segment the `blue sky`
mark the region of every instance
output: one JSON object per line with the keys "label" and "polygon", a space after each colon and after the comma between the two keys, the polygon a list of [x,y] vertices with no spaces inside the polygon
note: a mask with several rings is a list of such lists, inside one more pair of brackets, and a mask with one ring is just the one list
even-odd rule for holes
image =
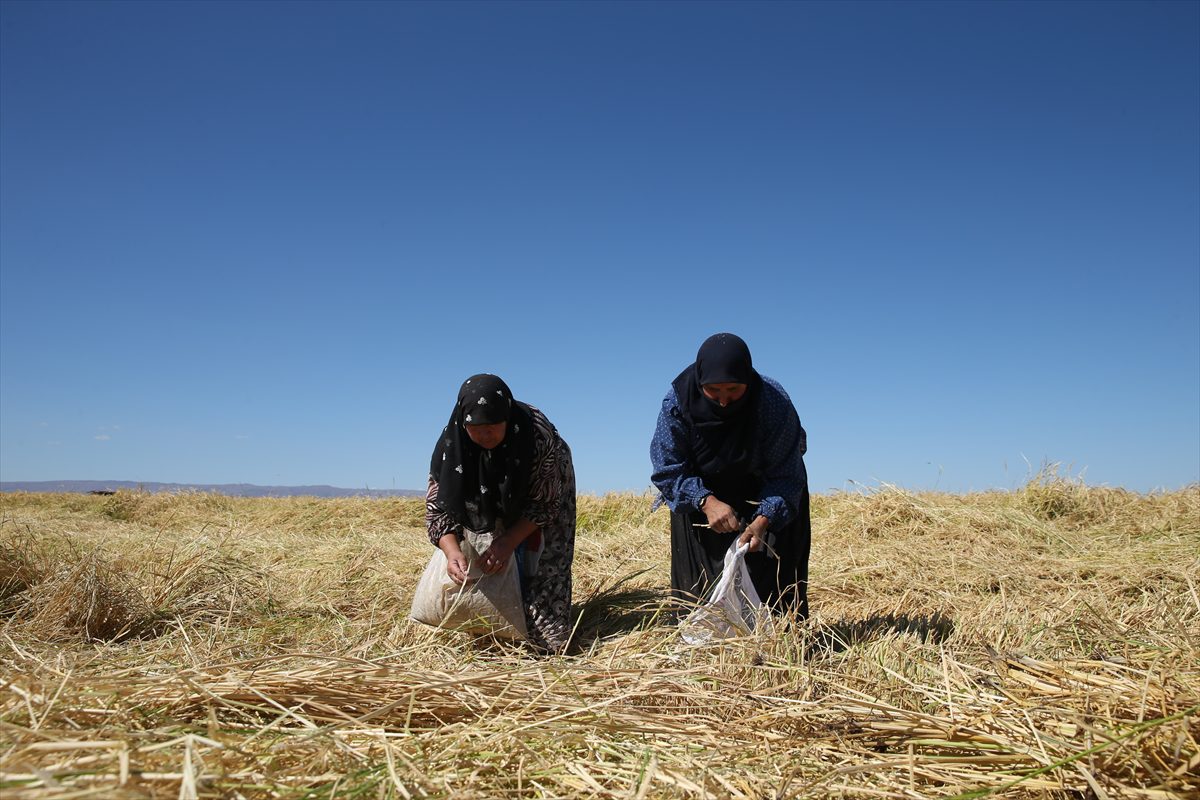
{"label": "blue sky", "polygon": [[1148,490],[1200,481],[1200,3],[29,3],[0,3],[0,476],[5,480],[102,479],[423,488],[432,446],[465,376],[490,370],[551,417],[573,448],[581,491],[646,488],[649,440],[664,392],[707,334],[730,329],[748,340],[758,368],[786,386],[809,433],[809,477],[816,492],[882,482],[955,491],[1018,486],[1045,460],[1093,483]]}

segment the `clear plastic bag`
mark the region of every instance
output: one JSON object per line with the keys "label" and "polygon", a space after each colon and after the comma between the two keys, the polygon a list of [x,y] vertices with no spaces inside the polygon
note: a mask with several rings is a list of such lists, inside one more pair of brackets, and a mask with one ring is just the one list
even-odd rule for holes
{"label": "clear plastic bag", "polygon": [[461,544],[462,552],[468,563],[467,580],[461,585],[454,582],[447,572],[447,558],[440,548],[436,549],[415,590],[410,615],[415,621],[430,625],[474,632],[488,632],[500,638],[525,639],[527,635],[517,560],[511,556],[501,571],[490,575],[484,573],[479,565],[479,556],[491,546],[493,534],[466,531]]}
{"label": "clear plastic bag", "polygon": [[764,606],[753,584],[745,559],[750,544],[739,545],[735,538],[725,555],[722,575],[705,602],[693,610],[681,623],[682,637],[687,644],[698,645],[749,633],[755,629]]}

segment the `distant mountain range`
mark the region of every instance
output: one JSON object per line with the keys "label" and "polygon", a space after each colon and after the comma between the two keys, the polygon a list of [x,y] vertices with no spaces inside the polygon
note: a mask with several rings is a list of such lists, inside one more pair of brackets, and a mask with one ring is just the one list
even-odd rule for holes
{"label": "distant mountain range", "polygon": [[278,497],[309,496],[326,498],[343,497],[370,497],[374,498],[424,496],[424,491],[401,489],[352,489],[323,485],[291,486],[264,486],[249,484],[190,484],[120,481],[62,480],[63,481],[0,482],[0,492],[18,492],[107,493],[122,489],[147,491],[151,493],[204,492],[239,497]]}

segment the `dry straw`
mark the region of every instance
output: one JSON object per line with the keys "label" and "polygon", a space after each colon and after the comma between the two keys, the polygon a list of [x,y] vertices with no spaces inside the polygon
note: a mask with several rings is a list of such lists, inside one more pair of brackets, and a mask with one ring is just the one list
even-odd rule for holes
{"label": "dry straw", "polygon": [[1184,798],[1200,794],[1200,488],[1146,495],[1088,486],[1047,473],[1016,491],[964,495],[910,493],[895,487],[814,497],[812,620],[778,619],[752,636],[705,648],[685,647],[665,608],[667,517],[642,496],[580,497],[574,651],[566,657],[540,658],[515,645],[424,628],[406,620],[412,586],[429,555],[419,500],[234,499],[207,495],[0,496],[0,787],[3,797],[335,798],[416,797],[1013,797]]}

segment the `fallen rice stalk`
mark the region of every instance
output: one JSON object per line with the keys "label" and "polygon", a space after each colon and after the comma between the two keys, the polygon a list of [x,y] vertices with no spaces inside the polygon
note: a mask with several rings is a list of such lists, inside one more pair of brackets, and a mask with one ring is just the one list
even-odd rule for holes
{"label": "fallen rice stalk", "polygon": [[[864,797],[981,796],[1177,798],[1199,793],[1200,597],[1190,576],[1200,570],[1200,488],[1153,496],[1047,483],[1025,492],[957,496],[907,493],[892,486],[875,494],[814,497],[813,621],[786,621],[715,648],[683,648],[659,606],[666,573],[660,549],[643,546],[665,537],[666,520],[642,498],[582,498],[577,574],[579,656],[535,660],[516,647],[411,628],[405,621],[408,584],[427,558],[418,503],[129,497],[111,505],[86,499],[0,496],[0,517],[34,533],[23,576],[72,574],[50,562],[62,542],[84,555],[104,602],[145,601],[101,616],[50,614],[45,604],[24,609],[14,593],[0,622],[0,791],[7,800],[75,796],[241,796],[246,798],[455,796],[742,797],[840,794]],[[130,619],[147,609],[172,621],[116,643],[86,640],[96,628],[71,629],[70,620]],[[59,582],[60,608],[88,610]]]}

